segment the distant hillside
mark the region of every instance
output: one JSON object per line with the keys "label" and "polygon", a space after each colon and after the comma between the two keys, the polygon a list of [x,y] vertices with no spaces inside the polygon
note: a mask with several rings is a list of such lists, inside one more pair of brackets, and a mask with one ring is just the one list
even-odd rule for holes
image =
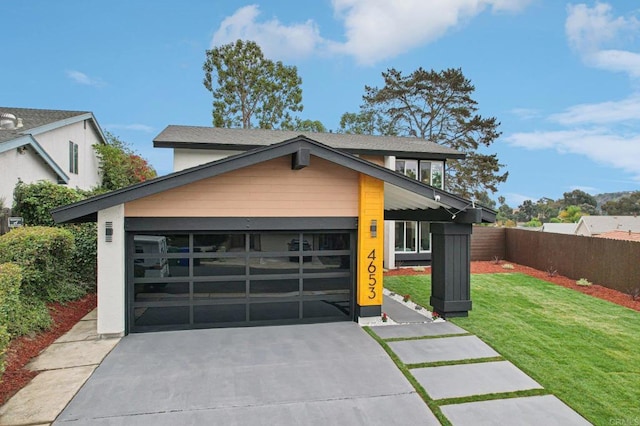
{"label": "distant hillside", "polygon": [[595,200],[596,198],[598,209],[602,205],[608,201],[616,201],[624,197],[627,197],[635,191],[626,191],[622,192],[606,193],[594,195]]}

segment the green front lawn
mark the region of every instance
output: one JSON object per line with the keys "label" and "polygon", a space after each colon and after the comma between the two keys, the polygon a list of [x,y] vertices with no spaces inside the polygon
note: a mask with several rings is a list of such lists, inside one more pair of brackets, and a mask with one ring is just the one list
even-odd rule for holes
{"label": "green front lawn", "polygon": [[[468,318],[456,318],[451,321],[476,335],[562,400],[594,424],[629,424],[640,421],[640,313],[584,294],[519,273],[471,275],[473,308]],[[385,287],[399,294],[409,294],[416,303],[429,307],[430,287],[430,276],[398,276],[385,278]]]}

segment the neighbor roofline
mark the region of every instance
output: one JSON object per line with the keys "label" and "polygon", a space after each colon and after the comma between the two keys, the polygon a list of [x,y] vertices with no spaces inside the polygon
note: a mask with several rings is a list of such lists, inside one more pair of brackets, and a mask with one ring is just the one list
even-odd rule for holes
{"label": "neighbor roofline", "polygon": [[4,142],[0,144],[0,153],[5,152],[25,146],[31,146],[34,150],[52,170],[58,177],[62,181],[66,184],[68,183],[70,179],[62,169],[44,149],[31,134],[26,134],[19,137]]}
{"label": "neighbor roofline", "polygon": [[24,130],[24,134],[38,135],[43,133],[86,120],[90,120],[94,128],[102,140],[102,142],[106,144],[107,140],[95,117],[92,112],[85,112],[74,116],[59,120],[54,121],[43,125]]}

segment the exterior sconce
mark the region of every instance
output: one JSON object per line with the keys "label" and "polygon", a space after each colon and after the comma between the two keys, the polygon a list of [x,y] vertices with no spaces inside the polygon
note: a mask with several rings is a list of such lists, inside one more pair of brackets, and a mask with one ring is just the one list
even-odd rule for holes
{"label": "exterior sconce", "polygon": [[105,242],[112,242],[113,236],[113,222],[105,222]]}
{"label": "exterior sconce", "polygon": [[371,238],[377,238],[377,220],[373,219],[370,224],[370,232]]}

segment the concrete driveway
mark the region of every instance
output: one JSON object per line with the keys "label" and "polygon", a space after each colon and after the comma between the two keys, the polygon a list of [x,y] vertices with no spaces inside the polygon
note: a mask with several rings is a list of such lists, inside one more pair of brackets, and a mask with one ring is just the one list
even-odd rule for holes
{"label": "concrete driveway", "polygon": [[105,359],[54,423],[60,425],[72,422],[76,425],[188,425],[211,424],[240,425],[313,425],[344,424],[348,425],[439,424],[426,405],[380,346],[354,322],[324,324],[200,330],[127,335]]}

